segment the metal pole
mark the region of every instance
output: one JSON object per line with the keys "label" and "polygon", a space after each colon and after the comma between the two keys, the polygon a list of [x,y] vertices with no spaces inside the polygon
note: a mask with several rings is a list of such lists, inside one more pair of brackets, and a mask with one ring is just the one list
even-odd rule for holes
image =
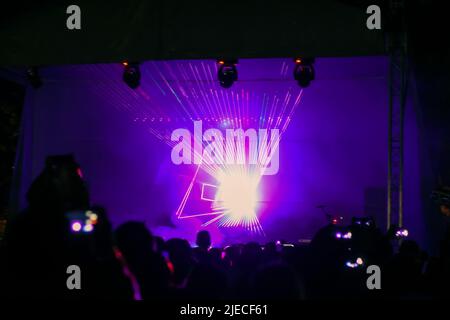
{"label": "metal pole", "polygon": [[404,122],[406,103],[407,95],[408,79],[409,75],[408,70],[408,64],[406,52],[407,48],[407,37],[406,33],[402,33],[401,54],[401,68],[400,72],[401,76],[401,85],[400,108],[400,113],[401,117],[400,122],[400,160],[399,183],[399,227],[403,227],[403,189],[404,183],[403,179],[404,175]]}
{"label": "metal pole", "polygon": [[390,0],[390,9],[391,29],[386,33],[387,45],[387,50],[389,54],[389,99],[388,132],[388,165],[387,188],[387,226],[388,230],[394,224],[400,227],[403,225],[403,197],[404,193],[403,189],[404,167],[404,119],[406,95],[407,83],[407,59],[406,55],[407,51],[407,36],[405,26],[405,14],[404,10],[405,6],[404,0]]}
{"label": "metal pole", "polygon": [[[392,78],[392,61],[389,64],[388,86],[389,84],[389,103],[388,126],[388,166],[387,189],[387,229],[389,229],[391,225],[392,205],[392,122],[393,106],[393,102],[392,85],[393,87]],[[392,54],[390,56],[391,61],[393,59]]]}
{"label": "metal pole", "polygon": [[401,78],[400,89],[400,138],[399,144],[400,148],[399,153],[400,151],[399,168],[399,179],[398,184],[399,182],[398,195],[398,226],[402,228],[403,222],[403,174],[404,154],[403,150],[404,144],[404,98],[405,100],[404,93],[404,74],[405,60],[403,52],[403,48],[402,50],[400,60],[400,69],[401,67],[400,74]]}

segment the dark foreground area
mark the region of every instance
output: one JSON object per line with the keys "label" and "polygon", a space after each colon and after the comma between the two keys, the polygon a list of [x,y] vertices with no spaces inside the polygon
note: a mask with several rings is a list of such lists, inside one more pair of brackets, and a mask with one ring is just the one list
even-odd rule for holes
{"label": "dark foreground area", "polygon": [[[378,298],[412,299],[449,298],[450,254],[448,237],[442,241],[440,256],[430,257],[412,240],[408,240],[408,230],[393,227],[386,233],[381,232],[371,218],[354,218],[350,225],[342,225],[332,218],[329,224],[318,231],[310,243],[287,243],[282,240],[261,245],[253,242],[233,245],[222,248],[212,247],[209,232],[200,231],[197,236],[197,246],[193,247],[184,239],[164,239],[153,235],[142,222],[130,221],[113,230],[104,209],[90,205],[89,195],[79,172],[79,168],[71,156],[48,157],[46,167],[30,188],[27,195],[29,207],[8,224],[1,248],[1,293],[5,298],[74,299],[174,300],[186,301],[231,299],[236,300],[271,301],[275,300],[339,298],[371,299]],[[441,206],[442,214],[448,215],[448,207]]]}

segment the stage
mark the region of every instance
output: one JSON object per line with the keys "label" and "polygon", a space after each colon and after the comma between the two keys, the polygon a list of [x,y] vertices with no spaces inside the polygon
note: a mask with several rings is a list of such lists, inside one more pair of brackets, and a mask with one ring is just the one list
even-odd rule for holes
{"label": "stage", "polygon": [[[293,78],[294,59],[240,59],[237,65],[238,79],[229,90],[220,87],[217,80],[218,63],[214,60],[181,60],[146,62],[140,63],[141,83],[136,90],[131,89],[122,80],[123,67],[120,63],[106,64],[54,66],[40,70],[44,85],[40,89],[27,88],[16,168],[17,203],[24,209],[26,189],[42,169],[46,155],[73,153],[80,164],[94,204],[105,206],[114,226],[129,220],[145,221],[152,232],[165,238],[180,237],[193,241],[197,230],[209,229],[216,244],[255,240],[261,242],[282,239],[292,241],[311,238],[318,229],[327,223],[325,213],[344,217],[348,223],[352,216],[374,216],[381,229],[386,227],[386,200],[388,145],[388,58],[384,56],[343,58],[316,58],[314,65],[316,77],[307,88],[300,88]],[[420,243],[423,232],[419,176],[418,127],[416,113],[409,99],[405,116],[405,143],[404,224]],[[206,147],[222,136],[225,144],[227,133],[238,134],[239,130],[258,141],[252,147],[244,145],[244,159],[226,162],[226,153],[219,155]],[[189,141],[189,146],[179,144]]]}

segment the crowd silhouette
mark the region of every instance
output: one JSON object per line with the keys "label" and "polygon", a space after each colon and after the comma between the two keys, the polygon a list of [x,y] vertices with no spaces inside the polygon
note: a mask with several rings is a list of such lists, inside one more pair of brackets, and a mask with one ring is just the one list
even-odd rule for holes
{"label": "crowd silhouette", "polygon": [[[449,298],[450,272],[450,256],[448,240],[443,241],[441,253],[436,257],[430,257],[413,241],[406,238],[399,239],[395,229],[387,233],[380,232],[372,219],[355,219],[348,227],[330,223],[318,231],[310,243],[290,243],[279,241],[262,244],[252,242],[220,247],[211,247],[212,239],[207,231],[199,231],[194,249],[186,239],[165,239],[153,235],[143,222],[129,221],[113,230],[104,208],[91,206],[88,192],[79,171],[79,167],[72,156],[54,156],[47,159],[45,169],[32,184],[27,194],[28,208],[9,222],[1,248],[1,272],[2,294],[8,297],[22,297],[68,299],[122,299],[126,300],[203,299],[217,300],[222,299],[319,299],[338,298],[377,299],[384,298],[407,299]],[[75,229],[71,212],[86,212],[95,213],[93,228]],[[66,282],[68,276],[66,271],[68,265],[78,265],[81,271],[81,290],[68,290]],[[378,265],[381,271],[381,290],[369,290],[366,283],[368,276],[366,269],[368,265]]]}

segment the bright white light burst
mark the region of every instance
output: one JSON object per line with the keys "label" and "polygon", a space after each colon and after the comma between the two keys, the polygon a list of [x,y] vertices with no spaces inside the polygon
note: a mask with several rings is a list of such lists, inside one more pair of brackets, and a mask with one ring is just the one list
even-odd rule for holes
{"label": "bright white light burst", "polygon": [[225,214],[219,224],[225,226],[233,226],[242,225],[248,227],[250,227],[258,221],[256,213],[258,200],[258,186],[260,179],[258,175],[242,170],[230,170],[227,172],[221,172],[217,178],[218,184],[218,189],[213,206],[213,210],[222,210]]}

